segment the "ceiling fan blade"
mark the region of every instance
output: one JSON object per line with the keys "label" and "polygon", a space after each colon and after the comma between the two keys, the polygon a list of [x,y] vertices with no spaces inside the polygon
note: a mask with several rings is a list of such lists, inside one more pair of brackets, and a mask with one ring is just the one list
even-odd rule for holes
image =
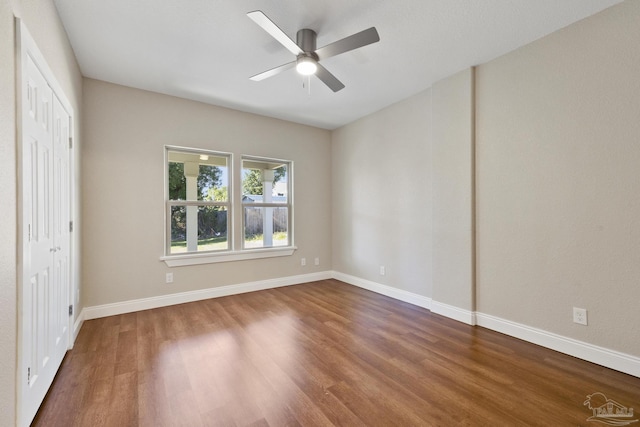
{"label": "ceiling fan blade", "polygon": [[303,53],[302,49],[291,39],[273,22],[261,11],[258,10],[247,13],[247,16],[259,25],[263,29],[279,42],[287,49],[295,55]]}
{"label": "ceiling fan blade", "polygon": [[332,74],[325,68],[321,64],[317,64],[317,70],[315,74],[323,83],[329,87],[332,91],[337,92],[346,86],[341,82]]}
{"label": "ceiling fan blade", "polygon": [[292,68],[296,67],[296,60],[291,62],[287,63],[269,70],[250,77],[251,80],[256,81],[260,81],[275,75]]}
{"label": "ceiling fan blade", "polygon": [[320,48],[315,51],[320,61],[321,60],[347,52],[379,41],[380,39],[379,35],[375,27],[372,27],[352,35]]}

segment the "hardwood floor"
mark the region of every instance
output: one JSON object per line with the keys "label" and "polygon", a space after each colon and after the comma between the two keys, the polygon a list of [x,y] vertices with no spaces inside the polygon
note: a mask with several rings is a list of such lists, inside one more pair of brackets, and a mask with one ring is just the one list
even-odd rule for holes
{"label": "hardwood floor", "polygon": [[333,280],[323,281],[97,319],[85,322],[33,424],[37,426],[409,426],[510,426],[533,425],[548,426],[599,425],[586,420],[594,413],[582,403],[596,391],[640,413],[640,379],[478,327],[472,327],[395,300]]}

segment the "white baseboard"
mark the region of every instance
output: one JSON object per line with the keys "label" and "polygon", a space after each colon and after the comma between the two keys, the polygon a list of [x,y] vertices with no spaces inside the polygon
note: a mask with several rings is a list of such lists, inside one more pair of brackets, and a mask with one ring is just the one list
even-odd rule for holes
{"label": "white baseboard", "polygon": [[432,301],[432,305],[431,312],[465,323],[469,325],[476,325],[475,311],[474,312],[450,305],[433,300]]}
{"label": "white baseboard", "polygon": [[245,283],[165,295],[96,306],[87,307],[83,309],[80,317],[86,320],[139,311],[202,300],[250,292],[322,280],[330,279],[332,275],[330,271],[322,272]]}
{"label": "white baseboard", "polygon": [[431,310],[432,299],[427,297],[410,292],[402,290],[357,277],[334,271],[332,277],[343,282],[377,293],[402,301]]}
{"label": "white baseboard", "polygon": [[640,377],[640,358],[573,339],[483,313],[474,312],[432,300],[427,297],[335,271],[327,271],[316,273],[265,280],[173,294],[84,308],[74,323],[74,341],[84,321],[92,319],[184,303],[213,298],[238,294],[334,278],[343,282],[408,303],[431,310],[433,312],[467,324],[480,326],[591,362],[638,377]]}
{"label": "white baseboard", "polygon": [[72,334],[71,344],[73,347],[73,344],[76,340],[85,319],[85,312],[86,311],[82,310],[76,319],[74,323]]}
{"label": "white baseboard", "polygon": [[566,337],[542,330],[486,314],[475,313],[477,325],[532,343],[594,363],[638,377],[640,377],[640,358]]}

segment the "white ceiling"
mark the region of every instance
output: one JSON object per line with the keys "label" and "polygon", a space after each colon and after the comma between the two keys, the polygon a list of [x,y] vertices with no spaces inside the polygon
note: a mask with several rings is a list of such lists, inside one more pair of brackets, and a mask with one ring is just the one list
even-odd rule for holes
{"label": "white ceiling", "polygon": [[[54,0],[78,60],[83,76],[328,129],[334,129],[426,89],[435,82],[468,67],[486,62],[617,3],[622,0],[259,0]],[[325,60],[321,63],[347,86],[335,94],[313,76],[310,91],[302,87],[303,79],[292,69],[260,82],[249,81],[250,76],[295,59],[293,55],[245,15],[252,10],[261,10],[295,41],[297,29],[310,28],[318,33],[317,46],[322,46],[372,26],[377,27],[381,42]]]}

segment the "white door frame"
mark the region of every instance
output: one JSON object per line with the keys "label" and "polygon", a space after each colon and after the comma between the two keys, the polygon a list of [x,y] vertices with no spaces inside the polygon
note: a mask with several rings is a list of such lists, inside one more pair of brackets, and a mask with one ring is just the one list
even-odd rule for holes
{"label": "white door frame", "polygon": [[[28,380],[27,366],[25,366],[24,351],[28,337],[24,337],[23,300],[23,288],[29,278],[24,276],[28,269],[28,231],[25,208],[25,193],[23,178],[24,168],[22,119],[23,95],[23,66],[26,62],[27,55],[34,61],[62,106],[70,114],[69,134],[73,141],[75,113],[72,106],[36,44],[23,22],[16,17],[15,22],[16,40],[16,98],[17,102],[16,115],[17,141],[17,180],[18,184],[17,203],[18,210],[17,221],[17,258],[18,294],[17,303],[18,321],[17,364],[17,410],[18,426],[27,426],[32,421],[25,418],[23,395],[25,385]],[[75,275],[75,267],[78,258],[77,249],[74,244],[74,237],[72,233],[70,237],[69,260],[69,280],[68,305],[74,305],[74,301],[77,294],[75,288],[77,281]],[[70,219],[75,225],[74,208],[77,202],[74,182],[75,178],[74,151],[70,147],[69,154],[69,205]],[[68,349],[72,348],[75,337],[74,328],[74,316],[69,316],[68,323],[69,338]]]}

